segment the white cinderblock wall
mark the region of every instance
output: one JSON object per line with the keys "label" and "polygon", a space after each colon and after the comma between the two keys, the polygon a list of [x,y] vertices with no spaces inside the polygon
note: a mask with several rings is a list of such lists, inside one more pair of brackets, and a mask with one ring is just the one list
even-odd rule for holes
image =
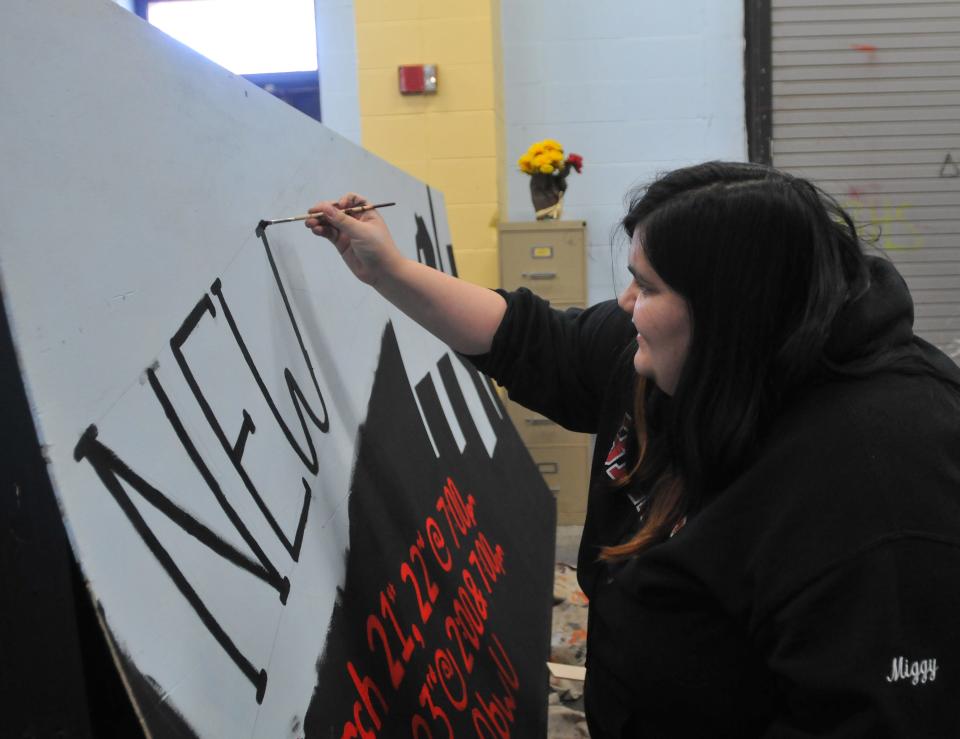
{"label": "white cinderblock wall", "polygon": [[591,304],[612,297],[625,283],[625,252],[622,246],[613,258],[618,270],[616,280],[611,277],[611,231],[624,213],[623,198],[632,185],[649,180],[658,172],[709,159],[747,159],[744,107],[744,68],[743,3],[738,0],[505,0],[502,4],[503,64],[508,176],[508,220],[533,220],[528,177],[517,170],[514,163],[532,142],[549,137],[585,158],[584,173],[570,176],[563,218],[585,220],[588,225],[588,290]]}
{"label": "white cinderblock wall", "polygon": [[[531,142],[548,137],[558,139],[568,150],[585,156],[584,174],[571,176],[563,216],[588,222],[588,295],[591,304],[612,297],[625,281],[623,244],[613,256],[618,278],[612,278],[611,235],[623,212],[623,199],[630,188],[665,170],[709,159],[745,160],[743,3],[737,0],[505,0],[501,3],[508,196],[507,220],[532,220],[528,178],[513,165]],[[361,142],[353,0],[316,0],[322,114],[324,124],[357,143]]]}
{"label": "white cinderblock wall", "polygon": [[356,27],[353,0],[314,0],[317,32],[318,70],[320,81],[321,119],[325,125],[356,144],[361,144],[361,134],[356,44]]}

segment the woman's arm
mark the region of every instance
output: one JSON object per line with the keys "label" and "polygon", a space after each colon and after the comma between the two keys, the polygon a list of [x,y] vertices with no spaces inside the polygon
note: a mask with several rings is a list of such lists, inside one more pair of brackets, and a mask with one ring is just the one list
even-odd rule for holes
{"label": "woman's arm", "polygon": [[398,250],[384,221],[375,210],[354,214],[344,214],[342,209],[367,203],[366,199],[351,192],[337,201],[321,201],[308,210],[319,217],[305,220],[305,226],[334,244],[344,261],[358,279],[372,287],[411,318],[459,353],[471,355],[483,354],[489,351],[495,333],[506,311],[506,302],[498,293],[456,278],[403,256]]}

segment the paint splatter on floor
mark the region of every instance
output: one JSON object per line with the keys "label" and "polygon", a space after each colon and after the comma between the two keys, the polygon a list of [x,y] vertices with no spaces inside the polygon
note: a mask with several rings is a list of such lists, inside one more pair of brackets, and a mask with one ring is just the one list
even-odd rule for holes
{"label": "paint splatter on floor", "polygon": [[[587,599],[577,584],[575,568],[562,562],[555,565],[553,622],[550,660],[555,663],[584,666],[586,653]],[[589,737],[583,710],[583,682],[550,677],[548,739],[585,739]]]}

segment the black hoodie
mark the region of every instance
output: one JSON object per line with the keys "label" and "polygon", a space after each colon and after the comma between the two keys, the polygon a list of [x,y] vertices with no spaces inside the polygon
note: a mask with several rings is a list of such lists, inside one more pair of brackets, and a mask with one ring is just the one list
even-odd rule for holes
{"label": "black hoodie", "polygon": [[[561,313],[527,291],[505,294],[509,306],[489,354],[471,359],[508,389],[512,398],[574,430],[596,434],[587,513],[578,564],[579,581],[590,602],[585,700],[592,737],[960,737],[960,390],[960,372],[951,360],[912,333],[912,304],[902,278],[888,262],[871,257],[871,288],[838,316],[826,350],[829,358],[852,376],[813,383],[794,394],[763,438],[760,453],[736,480],[664,542],[623,563],[609,565],[596,559],[601,546],[619,543],[636,531],[642,508],[642,492],[610,483],[631,461],[634,329],[629,318],[614,302]],[[862,359],[885,352],[891,369],[857,376]]]}

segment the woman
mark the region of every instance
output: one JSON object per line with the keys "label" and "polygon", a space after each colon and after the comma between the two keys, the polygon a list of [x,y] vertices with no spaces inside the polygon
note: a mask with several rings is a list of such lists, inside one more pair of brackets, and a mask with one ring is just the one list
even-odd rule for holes
{"label": "woman", "polygon": [[740,737],[960,736],[960,492],[960,373],[948,358],[912,333],[912,303],[901,277],[886,260],[864,254],[851,219],[828,197],[804,180],[758,165],[709,163],[669,173],[635,196],[622,223],[632,240],[628,266],[635,279],[618,300],[561,314],[527,291],[488,292],[401,257],[375,211],[352,219],[337,209],[365,201],[354,195],[315,206],[307,227],[333,241],[352,272],[509,389],[511,397],[574,430],[597,434],[577,577],[590,602],[585,703],[593,737],[733,736]]}

